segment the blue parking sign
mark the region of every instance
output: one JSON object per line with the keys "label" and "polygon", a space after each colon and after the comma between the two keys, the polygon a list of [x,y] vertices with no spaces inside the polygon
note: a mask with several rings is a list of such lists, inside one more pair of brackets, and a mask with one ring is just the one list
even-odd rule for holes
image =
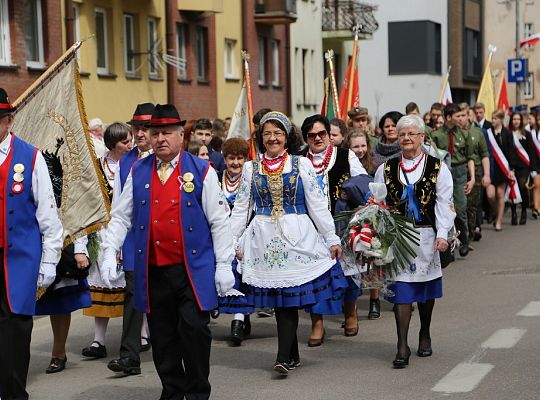
{"label": "blue parking sign", "polygon": [[526,80],[527,72],[527,59],[521,58],[516,59],[508,59],[508,83],[521,83]]}

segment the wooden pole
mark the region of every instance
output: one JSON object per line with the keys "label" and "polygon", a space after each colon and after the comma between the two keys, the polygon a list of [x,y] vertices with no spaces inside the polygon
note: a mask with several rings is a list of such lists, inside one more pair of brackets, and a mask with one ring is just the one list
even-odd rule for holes
{"label": "wooden pole", "polygon": [[249,60],[250,56],[246,51],[242,51],[241,55],[244,61],[244,80],[246,87],[247,103],[249,123],[250,135],[250,154],[249,152],[250,159],[255,159],[257,154],[255,143],[255,138],[254,136],[255,132],[255,128],[253,122],[253,109],[251,88],[249,66]]}
{"label": "wooden pole", "polygon": [[441,103],[443,98],[444,93],[446,88],[447,83],[448,84],[450,72],[452,67],[450,66],[449,65],[447,72],[443,81],[442,87],[440,93],[439,99],[438,102]]}
{"label": "wooden pole", "polygon": [[325,54],[325,58],[328,63],[330,73],[331,93],[331,100],[334,105],[334,115],[339,118],[341,115],[340,111],[338,94],[334,68],[333,63],[333,58],[334,54],[333,50],[328,50]]}

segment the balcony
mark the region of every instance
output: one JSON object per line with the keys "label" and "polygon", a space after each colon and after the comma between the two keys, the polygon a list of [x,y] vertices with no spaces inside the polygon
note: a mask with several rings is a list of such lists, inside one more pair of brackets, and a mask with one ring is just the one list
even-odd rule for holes
{"label": "balcony", "polygon": [[322,21],[323,39],[333,39],[350,40],[354,39],[354,33],[351,29],[356,25],[360,26],[359,32],[360,38],[368,39],[377,30],[379,25],[375,18],[374,13],[377,9],[377,6],[370,5],[363,3],[358,0],[323,0],[322,9]]}
{"label": "balcony", "polygon": [[217,13],[222,13],[224,10],[224,0],[177,0],[177,9],[181,11],[186,11],[204,13],[212,14]]}
{"label": "balcony", "polygon": [[296,9],[296,0],[255,0],[255,22],[266,24],[290,24],[295,22],[297,18]]}

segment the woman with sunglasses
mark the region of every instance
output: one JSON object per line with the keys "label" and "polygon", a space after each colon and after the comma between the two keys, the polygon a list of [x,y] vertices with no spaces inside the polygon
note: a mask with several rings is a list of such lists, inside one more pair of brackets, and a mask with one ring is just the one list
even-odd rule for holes
{"label": "woman with sunglasses", "polygon": [[[356,155],[350,150],[336,146],[331,143],[330,130],[330,123],[328,119],[320,114],[316,114],[305,119],[301,128],[303,137],[309,147],[303,153],[311,162],[316,172],[319,184],[327,200],[327,205],[330,211],[334,216],[336,202],[339,198],[342,184],[351,177],[367,173]],[[345,316],[344,336],[356,336],[358,332],[358,321],[356,309],[356,301],[361,289],[348,277],[349,285],[344,298],[336,298],[330,301],[319,303],[310,309],[312,324],[312,329],[308,344],[309,348],[319,346],[323,343],[325,334],[323,320],[323,315],[330,315],[341,314],[342,308]]]}
{"label": "woman with sunglasses", "polygon": [[[333,297],[347,287],[347,283],[337,259],[341,256],[340,238],[335,234],[334,223],[328,207],[327,199],[320,188],[311,162],[306,158],[287,154],[292,124],[283,113],[272,111],[262,117],[257,135],[258,146],[263,153],[259,159],[245,163],[230,222],[243,284],[242,289],[248,303],[257,308],[274,307],[278,334],[278,353],[273,370],[284,376],[300,365],[297,334],[298,320],[298,309],[308,307]],[[252,209],[256,215],[250,220]]]}

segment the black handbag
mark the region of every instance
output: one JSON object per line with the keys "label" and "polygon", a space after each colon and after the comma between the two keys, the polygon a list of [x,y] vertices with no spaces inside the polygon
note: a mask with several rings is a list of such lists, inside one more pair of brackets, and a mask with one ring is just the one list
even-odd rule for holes
{"label": "black handbag", "polygon": [[60,260],[56,267],[57,277],[64,278],[74,279],[78,280],[87,278],[89,274],[89,267],[83,269],[79,269],[75,260],[74,255],[74,244],[72,243],[62,250],[62,251]]}

